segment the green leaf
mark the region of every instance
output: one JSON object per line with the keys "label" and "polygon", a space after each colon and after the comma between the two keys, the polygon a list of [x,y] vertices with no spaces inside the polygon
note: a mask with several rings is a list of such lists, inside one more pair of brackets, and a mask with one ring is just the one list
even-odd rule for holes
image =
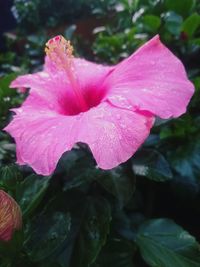
{"label": "green leaf", "polygon": [[42,267],[60,267],[62,266],[58,263],[43,263]]}
{"label": "green leaf", "polygon": [[29,230],[28,239],[25,244],[28,253],[33,261],[36,262],[46,259],[56,253],[62,249],[64,243],[70,232],[71,228],[71,217],[69,213],[58,212],[50,213],[47,212],[39,216],[32,222]]}
{"label": "green leaf", "polygon": [[197,0],[165,0],[164,3],[166,7],[166,9],[175,11],[177,13],[181,15],[186,16],[190,11],[194,5],[196,1]]}
{"label": "green leaf", "polygon": [[172,184],[171,184],[173,191],[185,205],[192,206],[193,209],[199,209],[198,201],[200,186],[200,164],[199,166],[200,158],[200,146],[199,137],[193,136],[193,143],[186,142],[179,147],[176,151],[176,153],[171,153],[168,157],[172,168],[175,174],[175,176]]}
{"label": "green leaf", "polygon": [[198,46],[200,46],[200,38],[195,38],[191,40],[192,43]]}
{"label": "green leaf", "polygon": [[181,227],[176,224],[172,221],[167,219],[154,219],[156,220],[151,220],[143,224],[139,229],[136,241],[138,245],[143,258],[150,266],[155,267],[193,267],[200,267],[200,254],[199,245],[196,241],[194,237],[192,236]]}
{"label": "green leaf", "polygon": [[59,164],[60,168],[64,169],[67,178],[64,186],[64,190],[70,190],[74,188],[87,186],[94,178],[94,174],[97,170],[94,165],[93,159],[83,150],[79,149],[75,149],[65,154],[62,158]]}
{"label": "green leaf", "polygon": [[18,167],[14,164],[10,164],[10,165],[3,166],[0,170],[0,186],[4,187],[8,190],[14,191],[18,182],[22,179],[21,174],[19,171]]}
{"label": "green leaf", "polygon": [[45,177],[39,176],[32,174],[24,179],[24,181],[23,181],[16,186],[16,198],[22,210],[23,216],[26,217],[32,213],[37,206],[38,206],[42,199],[45,193],[48,186],[50,177]]}
{"label": "green leaf", "polygon": [[135,174],[137,175],[144,176],[152,180],[159,182],[164,182],[172,179],[172,174],[169,163],[166,160],[160,153],[154,150],[148,149],[143,149],[139,151],[133,156],[132,163],[132,168]]}
{"label": "green leaf", "polygon": [[9,86],[11,82],[11,81],[15,79],[17,75],[16,73],[10,73],[12,74],[8,74],[2,77],[0,77],[0,101],[2,101],[2,98],[7,96],[16,95],[15,90],[9,88]]}
{"label": "green leaf", "polygon": [[121,207],[127,204],[128,202],[131,198],[135,190],[135,181],[134,177],[131,173],[127,173],[124,169],[124,168],[120,166],[108,171],[106,171],[100,170],[100,173],[93,177],[100,184],[110,193],[118,199],[119,204]]}
{"label": "green leaf", "polygon": [[179,35],[181,31],[182,27],[182,23],[183,21],[182,17],[177,14],[174,12],[167,12],[164,19],[165,19],[165,27],[171,34],[175,35]]}
{"label": "green leaf", "polygon": [[80,267],[85,266],[90,266],[96,259],[102,247],[105,243],[109,232],[111,217],[111,212],[110,207],[107,201],[103,198],[98,198],[89,197],[85,207],[85,211],[81,226],[74,251],[75,252],[73,260],[72,266]]}
{"label": "green leaf", "polygon": [[11,89],[10,90],[9,86],[12,80],[16,78],[17,74],[16,73],[12,73],[1,77],[0,78],[0,117],[1,115],[0,126],[2,128],[4,128],[6,124],[7,114],[10,108],[18,106],[22,101],[22,95],[20,96],[17,92],[17,90]]}
{"label": "green leaf", "polygon": [[[34,232],[35,237],[31,243],[33,244],[29,248],[30,254],[32,250],[32,246],[34,246],[36,250],[37,244],[37,236],[44,232],[43,227],[48,228],[46,231],[52,232],[59,231],[58,226],[53,226],[52,221],[54,214],[61,214],[60,222],[58,222],[60,228],[65,228],[61,231],[66,231],[65,239],[58,241],[58,246],[53,250],[54,245],[50,246],[49,251],[50,252],[46,251],[44,256],[40,257],[37,261],[42,261],[42,267],[44,263],[57,263],[63,267],[67,267],[71,266],[70,263],[76,240],[80,230],[82,221],[84,217],[85,211],[86,199],[85,195],[81,192],[77,190],[72,190],[65,192],[60,192],[52,198],[45,207],[43,212],[35,222],[33,221],[31,229],[26,232],[26,236],[28,237]],[[48,236],[50,235],[44,233],[43,240],[39,242],[48,242]],[[62,219],[63,213],[68,221]],[[60,234],[58,232],[58,240]],[[37,254],[41,252],[36,251]],[[40,246],[38,250],[41,250]],[[48,221],[50,217],[50,221]],[[45,256],[50,255],[47,257]]]}
{"label": "green leaf", "polygon": [[193,14],[186,19],[183,23],[182,27],[182,31],[186,33],[190,38],[194,35],[195,31],[197,30],[200,25],[200,15],[199,15],[196,13]]}
{"label": "green leaf", "polygon": [[[200,91],[200,75],[199,77],[195,77],[193,81],[194,84],[197,92],[199,93]],[[200,43],[200,37],[199,39],[199,45]]]}
{"label": "green leaf", "polygon": [[2,255],[6,258],[15,258],[19,252],[22,247],[23,243],[23,232],[20,230],[15,230],[15,231],[12,236],[12,239],[8,241],[4,241],[0,240],[0,255]]}
{"label": "green leaf", "polygon": [[117,238],[112,238],[114,239],[109,240],[103,248],[99,255],[95,264],[91,266],[94,267],[112,267],[110,266],[119,267],[134,267],[133,261],[133,257],[135,250],[135,248],[131,242]]}
{"label": "green leaf", "polygon": [[200,164],[199,166],[200,158],[200,147],[199,136],[195,137],[197,138],[194,137],[193,142],[184,144],[178,148],[175,154],[173,153],[170,157],[171,166],[175,169],[175,170],[183,179],[187,177],[193,178],[194,179],[199,177],[200,175]]}
{"label": "green leaf", "polygon": [[106,171],[96,168],[94,163],[92,159],[87,155],[81,151],[75,151],[75,150],[65,156],[66,164],[63,163],[67,176],[66,182],[64,188],[66,190],[70,190],[74,188],[78,187],[82,189],[86,186],[89,186],[92,182],[96,181],[107,191],[118,199],[120,205],[123,206],[129,201],[133,194],[135,189],[135,181],[132,173],[128,174],[124,167],[118,167],[108,171]]}
{"label": "green leaf", "polygon": [[150,30],[154,32],[157,31],[161,24],[161,20],[158,16],[152,15],[145,15],[143,18],[143,20],[145,24]]}
{"label": "green leaf", "polygon": [[10,104],[11,98],[12,96],[16,95],[16,90],[10,89],[9,86],[12,80],[16,78],[17,74],[15,73],[13,73],[0,77],[0,104],[1,108],[0,111],[0,115],[4,114],[10,107],[12,105]]}

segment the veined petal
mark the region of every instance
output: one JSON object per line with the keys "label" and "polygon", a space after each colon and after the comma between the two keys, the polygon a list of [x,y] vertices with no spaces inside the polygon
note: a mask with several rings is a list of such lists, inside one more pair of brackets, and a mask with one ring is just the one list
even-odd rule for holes
{"label": "veined petal", "polygon": [[39,111],[28,106],[22,106],[21,108],[13,110],[17,113],[16,114],[11,122],[4,130],[11,134],[11,135],[15,140],[16,144],[17,156],[17,162],[21,165],[27,164],[31,166],[38,174],[47,175],[51,174],[54,170],[58,161],[64,152],[71,149],[74,144],[74,140],[75,136],[71,134],[73,127],[76,122],[77,116],[66,116],[47,110]]}
{"label": "veined petal", "polygon": [[111,102],[117,106],[135,110],[147,111],[162,118],[177,117],[184,113],[189,102],[194,92],[194,86],[188,79],[183,65],[180,60],[163,45],[159,40],[159,36],[155,36],[132,55],[117,65],[115,69],[105,81],[110,88],[107,97]]}
{"label": "veined petal", "polygon": [[93,63],[83,59],[77,58],[74,59],[75,64],[75,68],[78,76],[80,77],[79,80],[80,87],[82,91],[84,97],[89,106],[92,107],[97,106],[107,93],[107,87],[105,83],[104,85],[104,81],[109,74],[113,71],[114,67]]}
{"label": "veined petal", "polygon": [[78,141],[84,142],[88,144],[99,167],[103,169],[111,169],[115,167],[129,159],[141,145],[147,137],[154,122],[154,118],[151,116],[145,116],[135,112],[115,107],[107,102],[103,102],[99,106],[89,110],[88,112],[84,114],[78,125],[79,132],[78,137]]}
{"label": "veined petal", "polygon": [[38,107],[40,110],[40,107],[54,111],[63,114],[71,114],[76,113],[80,110],[78,104],[76,100],[76,96],[71,88],[70,83],[67,78],[67,77],[63,71],[53,72],[42,71],[37,73],[24,75],[18,77],[9,85],[13,88],[19,88],[21,87],[30,88],[30,95],[29,99],[35,99],[39,103]]}
{"label": "veined petal", "polygon": [[14,137],[17,147],[18,162],[21,164],[28,164],[39,174],[47,175],[51,174],[54,170],[58,161],[64,152],[70,150],[76,142],[83,142],[88,144],[96,160],[99,167],[103,169],[110,169],[125,161],[131,157],[148,136],[154,120],[153,116],[145,116],[135,112],[115,107],[105,101],[96,107],[92,108],[86,112],[73,116],[66,116],[47,111],[39,112],[27,106],[15,110],[16,114],[13,121],[4,129]]}
{"label": "veined petal", "polygon": [[[75,76],[77,77],[81,92],[85,100],[89,107],[91,107],[95,106],[100,103],[101,99],[106,95],[108,89],[104,81],[109,74],[114,70],[114,66],[106,66],[101,64],[97,64],[93,62],[91,62],[81,58],[73,58]],[[49,57],[46,57],[45,60],[44,70],[46,71],[54,77],[55,73],[59,72],[55,63],[51,61]]]}
{"label": "veined petal", "polygon": [[[39,110],[40,107],[55,111],[61,114],[72,115],[77,114],[81,111],[75,94],[71,87],[70,82],[65,72],[61,69],[57,69],[55,63],[50,60],[47,56],[45,60],[44,71],[39,72],[34,74],[29,74],[20,76],[11,83],[11,88],[31,88],[29,97],[28,104],[31,104],[32,100],[37,101]],[[106,93],[107,87],[102,85],[104,81],[107,76],[113,69],[113,68],[90,62],[83,59],[74,58],[74,72],[77,77],[81,92],[84,98],[87,103],[89,108],[97,105],[101,100]]]}

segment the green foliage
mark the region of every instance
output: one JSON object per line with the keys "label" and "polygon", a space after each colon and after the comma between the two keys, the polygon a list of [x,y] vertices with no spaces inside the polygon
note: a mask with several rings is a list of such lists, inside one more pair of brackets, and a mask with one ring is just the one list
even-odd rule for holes
{"label": "green foliage", "polygon": [[96,259],[101,249],[106,242],[107,236],[109,232],[111,217],[111,212],[109,204],[105,199],[101,198],[96,199],[91,197],[86,200],[86,204],[85,209],[83,216],[84,216],[82,221],[76,243],[74,256],[73,261],[73,266],[90,266]]}
{"label": "green foliage", "polygon": [[0,78],[0,104],[1,108],[0,113],[1,117],[5,116],[7,113],[9,108],[10,108],[15,105],[16,105],[15,100],[16,102],[16,98],[13,97],[16,96],[16,91],[14,90],[10,90],[9,85],[14,78],[16,78],[17,74],[16,73],[12,73],[7,75],[6,75]]}
{"label": "green foliage", "polygon": [[108,240],[107,244],[104,246],[97,260],[97,264],[92,265],[92,267],[108,267],[112,266],[121,267],[134,267],[133,260],[133,256],[135,249],[134,245],[130,242],[126,241],[122,239],[117,239],[111,238],[113,239]]}
{"label": "green foliage", "polygon": [[25,242],[25,246],[27,251],[27,254],[30,255],[30,259],[34,262],[50,261],[55,257],[54,254],[57,254],[61,250],[66,239],[67,239],[71,229],[71,219],[70,214],[56,211],[58,212],[51,213],[47,211],[43,214],[36,217],[30,224],[29,229],[28,227],[29,235]]}
{"label": "green foliage", "polygon": [[39,26],[37,25],[49,27],[55,26],[62,21],[67,18],[68,21],[72,20],[73,16],[77,16],[81,10],[87,7],[82,0],[78,0],[78,2],[58,0],[57,2],[51,0],[45,1],[38,0],[34,1],[19,0],[15,0],[12,9],[13,13],[17,20],[20,25],[25,25],[22,29],[26,31],[28,30],[35,29]]}
{"label": "green foliage", "polygon": [[161,24],[161,20],[158,16],[152,15],[145,15],[143,18],[144,26],[145,24],[148,29],[148,31],[150,31],[154,32],[158,30]]}
{"label": "green foliage", "polygon": [[167,0],[163,2],[165,2],[165,5],[166,9],[172,10],[181,15],[186,16],[187,16],[188,12],[190,12],[193,6],[195,5],[196,1],[197,0],[177,0],[175,1],[171,0]]}
{"label": "green foliage", "polygon": [[196,30],[198,30],[198,28],[200,25],[200,15],[196,13],[194,13],[188,17],[184,22],[182,26],[182,31],[186,33],[191,39],[195,33]]}
{"label": "green foliage", "polygon": [[155,181],[163,182],[172,179],[172,174],[169,163],[166,160],[159,152],[149,149],[143,149],[139,151],[133,156],[132,167],[135,174],[140,176],[144,176]]}
{"label": "green foliage", "polygon": [[24,218],[25,218],[31,214],[38,205],[40,202],[47,189],[49,180],[51,178],[47,177],[40,177],[36,175],[32,174],[24,179],[23,181],[16,186],[15,191],[16,199],[18,202],[21,208]]}
{"label": "green foliage", "polygon": [[149,265],[153,267],[159,266],[168,267],[198,267],[200,263],[199,245],[194,238],[187,232],[173,222],[173,221],[166,219],[157,219],[145,222],[139,229],[136,242],[139,246],[142,256]]}
{"label": "green foliage", "polygon": [[[193,0],[139,0],[65,1],[39,0],[33,1],[15,0],[13,10],[18,22],[16,33],[6,34],[7,51],[0,54],[0,124],[2,130],[12,117],[9,109],[20,105],[27,94],[9,88],[9,84],[18,74],[39,71],[43,62],[43,47],[50,35],[62,34],[71,39],[78,54],[96,61],[106,63],[116,63],[129,55],[154,35],[160,34],[161,39],[184,63],[190,78],[195,84],[196,92],[189,106],[187,114],[175,120],[157,121],[149,137],[141,149],[127,162],[110,171],[104,171],[97,168],[91,154],[82,143],[70,152],[63,155],[53,176],[49,177],[38,176],[27,166],[19,166],[15,164],[15,144],[5,132],[0,132],[0,188],[9,193],[20,205],[23,215],[23,229],[15,233],[9,242],[0,241],[0,266],[5,267],[105,267],[109,266],[124,267],[200,267],[199,233],[200,217],[200,115],[199,111],[200,91],[200,67],[199,63],[200,49],[200,2]],[[94,28],[91,38],[75,35],[77,18],[84,20],[89,16],[102,27]],[[160,219],[168,216],[171,219]]]}

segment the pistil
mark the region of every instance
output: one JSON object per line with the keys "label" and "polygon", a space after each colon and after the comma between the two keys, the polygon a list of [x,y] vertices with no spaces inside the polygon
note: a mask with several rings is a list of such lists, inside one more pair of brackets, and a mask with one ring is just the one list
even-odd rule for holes
{"label": "pistil", "polygon": [[88,110],[88,106],[81,92],[79,83],[75,72],[75,68],[73,58],[73,48],[70,42],[71,41],[66,40],[63,36],[59,35],[49,40],[46,44],[45,51],[48,57],[56,64],[57,68],[65,71],[70,82],[72,88],[75,94],[77,100],[81,109],[81,111],[85,111]]}

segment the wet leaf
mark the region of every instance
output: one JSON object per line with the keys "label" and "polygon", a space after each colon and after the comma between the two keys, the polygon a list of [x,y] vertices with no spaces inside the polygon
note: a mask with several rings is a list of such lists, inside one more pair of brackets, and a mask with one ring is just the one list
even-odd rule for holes
{"label": "wet leaf", "polygon": [[16,198],[22,210],[23,216],[26,217],[30,215],[39,204],[43,197],[46,191],[49,184],[50,177],[44,177],[32,174],[24,179],[23,181],[16,186]]}
{"label": "wet leaf", "polygon": [[150,179],[158,182],[162,182],[167,181],[172,179],[172,174],[169,163],[166,160],[160,153],[154,150],[148,149],[143,149],[139,151],[133,156],[132,163],[132,168],[135,174],[137,175],[144,176]]}
{"label": "wet leaf", "polygon": [[167,219],[157,219],[148,221],[141,226],[139,230],[136,242],[138,245],[143,258],[150,266],[155,267],[161,266],[164,267],[198,267],[200,262],[200,256],[199,245],[193,236],[192,236],[181,227],[176,224],[171,220]]}

